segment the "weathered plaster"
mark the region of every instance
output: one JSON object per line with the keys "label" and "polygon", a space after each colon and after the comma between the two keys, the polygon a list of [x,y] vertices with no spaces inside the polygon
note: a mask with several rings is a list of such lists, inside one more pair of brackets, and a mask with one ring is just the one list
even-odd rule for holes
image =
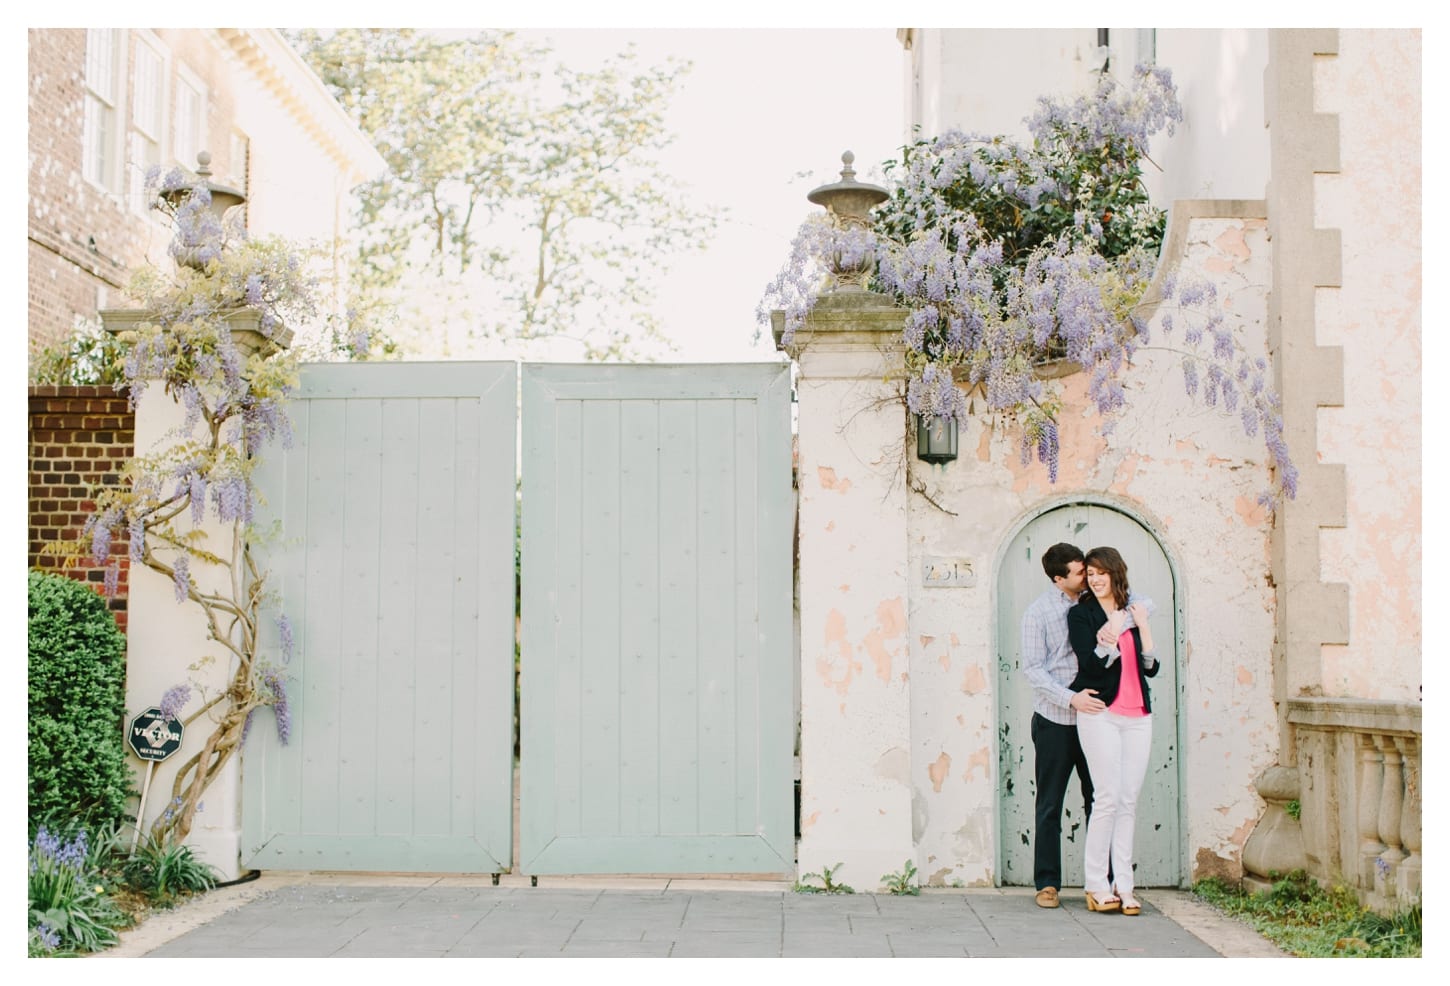
{"label": "weathered plaster", "polygon": [[839,867],[837,878],[862,889],[877,886],[882,874],[899,871],[904,859],[913,858],[912,758],[908,709],[906,499],[901,470],[904,424],[891,371],[900,316],[880,299],[862,292],[826,299],[796,337],[794,351],[799,363],[800,608],[803,672],[801,683],[801,791],[803,826],[797,861],[801,873]]}
{"label": "weathered plaster", "polygon": [[[1179,757],[1183,775],[1185,876],[1201,850],[1236,861],[1244,829],[1261,810],[1251,781],[1272,759],[1277,746],[1269,661],[1275,599],[1268,575],[1268,517],[1255,501],[1270,481],[1261,437],[1246,437],[1236,417],[1193,403],[1184,392],[1177,355],[1145,348],[1133,374],[1133,406],[1105,439],[1086,398],[1084,374],[1058,380],[1064,397],[1062,466],[1057,484],[1048,482],[1045,466],[1021,463],[1015,430],[974,417],[963,429],[961,448],[976,450],[923,480],[930,494],[951,516],[916,495],[910,501],[910,556],[913,569],[926,554],[974,558],[980,575],[974,588],[928,589],[912,584],[909,602],[911,657],[911,715],[919,859],[932,861],[932,881],[991,884],[999,870],[996,659],[999,638],[1018,629],[997,625],[995,567],[1016,530],[1047,507],[1079,497],[1117,504],[1148,520],[1177,565],[1186,622],[1180,664],[1185,738]],[[1246,344],[1263,348],[1269,248],[1261,203],[1191,203],[1176,214],[1168,259],[1215,281],[1221,296],[1232,297]],[[1155,345],[1171,345],[1156,316],[1151,328]],[[939,641],[950,632],[959,636],[946,662]]]}
{"label": "weathered plaster", "polygon": [[[1320,570],[1323,581],[1349,583],[1347,642],[1326,642],[1319,649],[1322,694],[1373,699],[1418,700],[1421,680],[1421,488],[1418,480],[1422,459],[1421,306],[1424,285],[1421,255],[1421,185],[1420,36],[1418,31],[1345,30],[1339,33],[1338,55],[1314,59],[1314,108],[1337,115],[1342,131],[1356,136],[1341,143],[1339,171],[1313,175],[1314,226],[1340,229],[1343,283],[1316,296],[1316,317],[1329,323],[1321,334],[1334,338],[1343,349],[1347,374],[1342,406],[1317,409],[1318,458],[1345,467],[1346,526],[1320,531]],[[1388,216],[1408,217],[1409,221],[1387,221]]]}

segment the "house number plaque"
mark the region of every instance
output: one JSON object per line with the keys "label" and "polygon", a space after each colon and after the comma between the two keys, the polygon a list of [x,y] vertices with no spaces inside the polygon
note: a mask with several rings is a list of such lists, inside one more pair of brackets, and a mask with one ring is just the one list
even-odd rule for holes
{"label": "house number plaque", "polygon": [[968,558],[927,556],[922,559],[922,585],[926,587],[968,587],[976,585],[976,578],[972,560]]}

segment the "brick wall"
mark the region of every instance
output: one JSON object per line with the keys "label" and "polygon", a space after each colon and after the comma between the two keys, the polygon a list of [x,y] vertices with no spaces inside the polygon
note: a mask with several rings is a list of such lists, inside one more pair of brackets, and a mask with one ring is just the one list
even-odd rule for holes
{"label": "brick wall", "polygon": [[[119,463],[134,453],[134,416],[125,399],[108,387],[73,387],[33,386],[29,390],[29,567],[59,572],[62,558],[40,553],[44,544],[76,539],[93,507],[91,491],[98,486],[113,482]],[[120,560],[118,590],[108,605],[123,633],[127,627],[128,547],[123,537],[112,543],[112,554]],[[102,590],[104,568],[93,564],[88,555],[64,573]]]}
{"label": "brick wall", "polygon": [[30,29],[28,56],[30,74],[29,99],[29,334],[32,344],[58,341],[69,335],[76,317],[94,317],[97,308],[123,304],[121,290],[128,277],[127,269],[142,258],[150,221],[128,208],[123,194],[108,192],[82,178],[83,131],[86,31],[82,29]]}
{"label": "brick wall", "polygon": [[[32,347],[59,342],[71,334],[76,318],[93,319],[100,308],[128,306],[125,290],[131,271],[144,263],[164,263],[170,231],[164,222],[132,200],[131,175],[142,166],[127,155],[119,187],[107,190],[83,178],[86,29],[31,28],[28,39],[28,128],[29,338]],[[230,172],[230,136],[236,124],[235,73],[209,31],[162,28],[152,32],[169,53],[166,101],[174,109],[174,76],[183,65],[207,86],[206,149],[213,154],[212,172],[224,176]],[[143,43],[131,29],[123,45],[125,111],[116,122],[130,138],[136,46]],[[174,164],[169,130],[163,142],[163,164]],[[193,149],[179,163],[190,169],[197,167]]]}

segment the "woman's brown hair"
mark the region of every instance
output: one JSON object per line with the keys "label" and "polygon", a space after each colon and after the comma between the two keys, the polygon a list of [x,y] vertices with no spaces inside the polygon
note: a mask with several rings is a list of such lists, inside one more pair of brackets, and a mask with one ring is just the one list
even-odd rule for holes
{"label": "woman's brown hair", "polygon": [[1085,567],[1091,566],[1110,575],[1112,593],[1115,604],[1120,610],[1127,607],[1129,595],[1128,570],[1126,564],[1117,550],[1111,547],[1095,547],[1087,553],[1084,560]]}

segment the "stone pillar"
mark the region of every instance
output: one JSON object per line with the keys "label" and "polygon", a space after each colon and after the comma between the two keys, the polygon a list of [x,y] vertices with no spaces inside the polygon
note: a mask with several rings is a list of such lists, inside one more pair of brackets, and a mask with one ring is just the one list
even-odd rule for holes
{"label": "stone pillar", "polygon": [[823,298],[787,347],[798,361],[800,646],[801,652],[801,832],[797,867],[802,875],[834,868],[833,879],[863,891],[879,887],[881,877],[915,861],[912,829],[907,618],[908,559],[907,502],[904,463],[907,413],[902,399],[903,373],[899,344],[903,312],[881,295],[844,288]]}
{"label": "stone pillar", "polygon": [[[197,690],[200,685],[208,699],[229,685],[233,665],[225,649],[210,640],[204,612],[192,602],[178,603],[172,581],[142,565],[132,565],[130,586],[126,702],[127,719],[159,703],[164,692],[174,685],[192,683],[192,698],[180,713],[183,720],[203,704]],[[206,793],[186,842],[200,859],[216,868],[224,881],[240,876],[240,759],[234,756]],[[175,443],[186,412],[155,382],[148,384],[136,406],[135,450],[138,456],[153,453]],[[179,768],[203,747],[214,726],[205,715],[185,728],[181,749],[155,767],[142,817],[138,821],[143,837],[149,836],[151,824],[170,806],[172,784]],[[200,527],[205,536],[205,547],[223,558],[232,556],[232,526],[220,524],[211,510]],[[228,570],[193,559],[190,576],[201,590],[230,592]],[[135,759],[136,785],[140,791],[147,767]],[[184,529],[187,522],[179,518],[178,527]]]}
{"label": "stone pillar", "polygon": [[1379,839],[1379,816],[1383,770],[1381,754],[1371,736],[1356,737],[1359,766],[1357,826],[1360,840],[1360,868],[1358,885],[1366,889],[1375,886],[1377,860],[1386,847]]}
{"label": "stone pillar", "polygon": [[1409,906],[1420,898],[1422,885],[1421,787],[1419,754],[1420,742],[1412,737],[1396,737],[1395,741],[1403,757],[1405,790],[1401,828],[1401,838],[1407,856],[1400,864],[1396,883],[1399,900],[1403,906]]}
{"label": "stone pillar", "polygon": [[[206,618],[197,604],[177,601],[172,581],[141,565],[132,565],[130,579],[126,698],[126,720],[159,703],[165,691],[176,684],[193,684],[192,698],[180,713],[183,720],[214,695],[228,687],[236,664],[228,651],[210,639]],[[240,877],[241,813],[240,756],[233,756],[207,790],[185,843],[203,861],[215,867],[224,881]],[[155,381],[147,385],[136,404],[134,449],[137,456],[159,452],[183,440],[184,409]],[[154,767],[143,815],[137,822],[145,836],[153,823],[170,805],[172,784],[180,767],[202,749],[214,726],[213,720],[204,716],[185,728],[181,749]],[[279,325],[270,339],[261,332],[259,312],[240,308],[227,315],[233,339],[244,356],[290,345],[293,332]],[[205,538],[203,546],[223,559],[233,557],[233,526],[220,522],[211,508],[199,528]],[[232,594],[230,569],[193,559],[190,573],[194,583],[204,591]],[[121,331],[151,320],[144,310],[108,310],[100,313],[108,331]],[[148,767],[133,757],[137,791],[141,790]],[[186,517],[177,519],[178,529],[186,529]],[[203,426],[195,426],[198,439]]]}

